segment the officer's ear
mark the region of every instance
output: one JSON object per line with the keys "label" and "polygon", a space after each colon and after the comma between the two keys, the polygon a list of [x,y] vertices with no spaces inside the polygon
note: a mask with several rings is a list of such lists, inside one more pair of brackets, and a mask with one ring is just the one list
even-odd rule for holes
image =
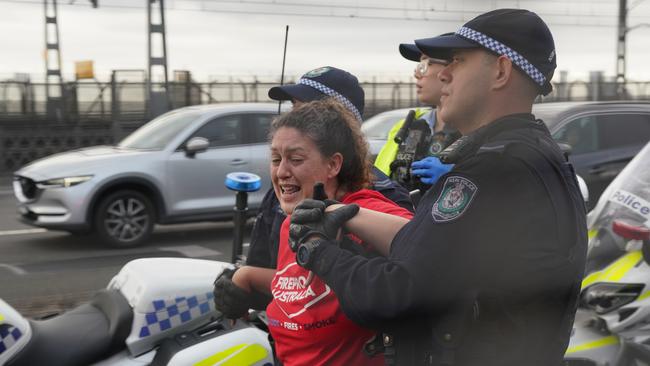
{"label": "officer's ear", "polygon": [[502,89],[511,82],[511,80],[513,77],[513,70],[514,72],[512,61],[507,57],[502,55],[497,57],[494,63],[494,76],[493,89],[497,90]]}

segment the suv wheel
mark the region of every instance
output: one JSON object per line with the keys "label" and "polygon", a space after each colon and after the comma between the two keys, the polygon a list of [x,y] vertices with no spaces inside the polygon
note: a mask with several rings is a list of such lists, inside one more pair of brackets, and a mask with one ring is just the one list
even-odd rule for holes
{"label": "suv wheel", "polygon": [[148,197],[138,191],[130,190],[120,190],[105,197],[100,201],[94,216],[94,226],[97,234],[102,241],[110,246],[119,247],[129,247],[136,246],[146,241],[149,237],[153,228],[154,222],[154,212],[153,205]]}

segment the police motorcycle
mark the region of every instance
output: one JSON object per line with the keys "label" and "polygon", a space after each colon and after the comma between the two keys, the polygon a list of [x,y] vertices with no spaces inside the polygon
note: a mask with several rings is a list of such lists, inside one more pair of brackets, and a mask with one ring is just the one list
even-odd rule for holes
{"label": "police motorcycle", "polygon": [[[148,258],[134,260],[126,264],[110,282],[106,289],[100,291],[88,302],[59,315],[39,320],[26,319],[0,298],[0,366],[73,366],[77,365],[114,366],[158,365],[175,366],[242,365],[273,366],[273,352],[269,343],[263,316],[248,322],[239,321],[235,323],[223,318],[215,308],[213,297],[213,280],[226,268],[232,268],[232,263],[186,258]],[[261,184],[258,176],[246,173],[230,173],[225,184],[237,193],[233,258],[240,254],[247,207],[247,192],[258,190]]]}
{"label": "police motorcycle", "polygon": [[583,281],[580,302],[565,360],[565,365],[576,366],[588,365],[597,366],[650,365],[650,288],[650,168],[650,142],[626,167],[604,192],[594,210],[588,214],[589,244],[586,276]]}

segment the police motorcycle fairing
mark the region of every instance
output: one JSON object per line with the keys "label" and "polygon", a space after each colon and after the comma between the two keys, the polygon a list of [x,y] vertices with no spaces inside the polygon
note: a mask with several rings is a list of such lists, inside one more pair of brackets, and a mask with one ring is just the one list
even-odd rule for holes
{"label": "police motorcycle fairing", "polygon": [[587,276],[583,281],[580,302],[581,308],[576,316],[573,331],[565,360],[567,364],[573,366],[572,360],[591,360],[593,365],[604,365],[613,366],[650,364],[650,229],[621,221],[614,221],[612,231],[626,240],[629,251],[608,266]]}
{"label": "police motorcycle fairing", "polygon": [[[98,292],[92,300],[62,314],[40,320],[27,320],[0,298],[0,366],[84,366],[88,365],[101,366],[175,366],[242,365],[273,366],[273,353],[263,319],[258,319],[256,324],[240,321],[235,323],[223,318],[215,308],[213,297],[213,280],[225,269],[233,265],[225,262],[182,258],[146,258],[133,260],[125,265],[104,290]],[[249,182],[235,182],[233,187],[227,179],[227,186],[238,192],[238,209],[245,210],[246,197],[240,197],[240,192],[252,192]],[[242,226],[246,220],[235,220]]]}
{"label": "police motorcycle fairing", "polygon": [[650,244],[644,243],[643,237],[650,224],[650,159],[650,142],[625,168],[603,193],[594,209],[588,214],[589,244],[586,276],[582,283],[581,304],[578,310],[565,360],[566,365],[576,366],[583,365],[637,365],[650,364],[649,346],[650,330],[650,267],[647,262],[650,257]]}
{"label": "police motorcycle fairing", "polygon": [[135,260],[126,264],[110,283],[107,289],[98,293],[93,300],[58,316],[42,320],[26,320],[6,303],[0,300],[0,365],[66,365],[111,365],[273,365],[273,356],[266,331],[241,321],[233,325],[221,317],[214,307],[212,285],[215,275],[231,264],[223,262],[178,258],[148,258]]}
{"label": "police motorcycle fairing", "polygon": [[603,193],[594,209],[587,215],[587,223],[589,230],[588,260],[586,274],[601,269],[625,253],[626,240],[612,232],[612,221],[617,220],[624,220],[649,226],[650,220],[650,142],[628,164],[610,184]]}

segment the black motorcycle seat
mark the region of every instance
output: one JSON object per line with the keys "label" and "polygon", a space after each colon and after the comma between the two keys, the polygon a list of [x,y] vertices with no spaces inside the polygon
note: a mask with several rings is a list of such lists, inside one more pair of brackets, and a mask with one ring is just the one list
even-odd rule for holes
{"label": "black motorcycle seat", "polygon": [[30,320],[32,336],[28,344],[6,366],[36,366],[40,365],[57,366],[79,366],[91,364],[125,348],[125,341],[132,327],[133,311],[125,298],[116,290],[102,290],[94,296],[92,300],[60,315],[43,320]]}

